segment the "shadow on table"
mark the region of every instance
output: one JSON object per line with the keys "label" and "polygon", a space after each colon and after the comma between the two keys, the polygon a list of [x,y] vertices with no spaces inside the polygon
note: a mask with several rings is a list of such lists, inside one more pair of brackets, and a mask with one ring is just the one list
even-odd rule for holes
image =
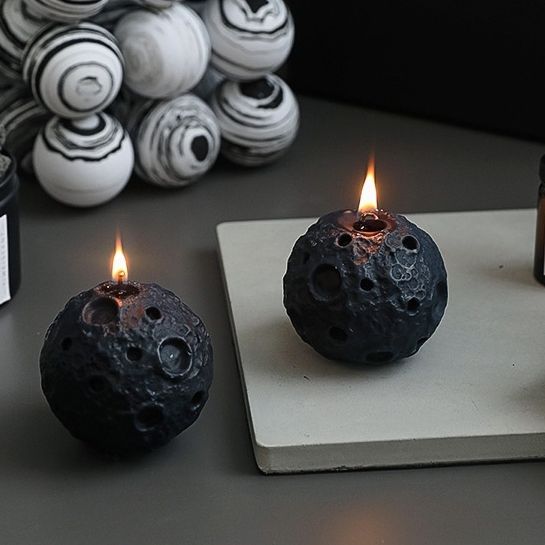
{"label": "shadow on table", "polygon": [[[130,471],[141,467],[164,456],[174,455],[169,444],[162,449],[147,454],[124,459],[117,459],[104,454],[71,437],[56,419],[45,403],[39,404],[3,407],[0,413],[0,428],[6,432],[0,453],[0,467],[5,471],[21,470],[27,472],[41,472],[50,475],[61,474],[65,476],[74,474],[91,476],[98,473],[119,472],[121,468]],[[175,454],[179,456],[179,451]]]}

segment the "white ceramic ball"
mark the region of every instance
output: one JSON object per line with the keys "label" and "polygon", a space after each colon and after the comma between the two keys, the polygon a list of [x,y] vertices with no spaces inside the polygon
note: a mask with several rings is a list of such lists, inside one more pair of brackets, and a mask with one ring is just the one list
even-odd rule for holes
{"label": "white ceramic ball", "polygon": [[199,98],[191,94],[186,94],[174,99],[158,101],[148,101],[136,108],[132,115],[135,125],[131,132],[136,153],[136,173],[144,180],[150,183],[166,187],[182,187],[194,182],[208,171],[214,165],[220,150],[220,132],[215,116],[209,107]]}
{"label": "white ceramic ball", "polygon": [[123,58],[113,35],[97,25],[89,23],[81,23],[77,25],[56,25],[47,27],[37,34],[29,44],[25,52],[23,67],[23,79],[29,84],[35,98],[53,112],[61,117],[76,119],[88,116],[104,109],[111,104],[120,90],[123,80]]}
{"label": "white ceramic ball", "polygon": [[286,151],[296,137],[299,125],[299,109],[296,99],[288,85],[278,76],[270,75],[251,82],[224,81],[216,90],[211,100],[211,106],[218,120],[222,136],[222,154],[234,163],[246,166],[258,166],[274,161]]}
{"label": "white ceramic ball", "polygon": [[71,23],[92,17],[101,11],[107,4],[109,0],[24,0],[30,10],[40,17],[54,21]]}
{"label": "white ceramic ball", "polygon": [[35,172],[40,183],[47,193],[60,202],[77,207],[87,207],[99,205],[112,199],[125,187],[131,175],[134,164],[134,155],[132,143],[128,134],[117,119],[103,113],[99,113],[84,119],[74,120],[67,120],[56,117],[50,120],[37,137],[34,148],[33,157]]}
{"label": "white ceramic ball", "polygon": [[212,46],[212,65],[231,79],[238,80],[253,80],[275,71],[287,58],[292,47],[294,38],[294,26],[292,17],[283,0],[208,0],[203,13],[203,19],[208,30]]}
{"label": "white ceramic ball", "polygon": [[134,92],[142,96],[153,98],[172,98],[190,90],[200,81],[207,67],[210,56],[210,42],[203,22],[193,10],[181,4],[175,4],[169,8],[162,10],[138,10],[130,13],[121,19],[115,29],[115,34],[120,44],[126,63],[125,83]]}
{"label": "white ceramic ball", "polygon": [[35,16],[29,12],[22,0],[4,0],[0,5],[0,78],[11,83],[19,83],[21,79],[23,53],[26,45],[31,38],[43,27],[48,24],[48,22]]}

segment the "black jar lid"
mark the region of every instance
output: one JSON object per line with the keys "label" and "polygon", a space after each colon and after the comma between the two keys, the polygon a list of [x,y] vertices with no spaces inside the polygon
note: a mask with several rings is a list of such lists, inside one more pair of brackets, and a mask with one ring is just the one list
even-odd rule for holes
{"label": "black jar lid", "polygon": [[0,149],[0,154],[6,157],[11,161],[5,173],[0,176],[0,201],[3,200],[18,189],[18,178],[16,174],[16,161],[14,157],[4,148]]}

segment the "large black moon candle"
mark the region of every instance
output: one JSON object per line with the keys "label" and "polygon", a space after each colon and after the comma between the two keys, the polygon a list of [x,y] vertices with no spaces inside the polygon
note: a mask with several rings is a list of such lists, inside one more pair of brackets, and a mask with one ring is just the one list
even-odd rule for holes
{"label": "large black moon candle", "polygon": [[199,415],[207,399],[213,373],[213,358],[210,337],[201,319],[173,293],[156,284],[129,281],[124,255],[119,240],[112,267],[112,281],[104,282],[71,298],[49,328],[41,351],[40,364],[43,391],[52,410],[74,437],[113,454],[126,454],[153,449],[166,443],[193,423]]}
{"label": "large black moon candle", "polygon": [[374,176],[374,165],[371,161],[358,209],[333,212],[322,217],[297,240],[288,261],[284,282],[284,305],[295,329],[301,338],[325,357],[350,362],[369,364],[382,364],[398,360],[415,354],[434,332],[441,320],[447,304],[447,274],[440,251],[430,235],[400,215],[378,209]]}

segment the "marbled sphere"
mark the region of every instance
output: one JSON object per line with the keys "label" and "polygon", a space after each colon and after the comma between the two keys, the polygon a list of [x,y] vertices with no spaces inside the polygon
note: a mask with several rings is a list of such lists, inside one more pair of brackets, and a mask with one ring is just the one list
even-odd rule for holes
{"label": "marbled sphere", "polygon": [[15,84],[19,84],[22,78],[22,62],[24,49],[29,41],[40,29],[49,23],[45,20],[40,18],[31,13],[23,0],[4,0],[0,7],[0,80],[10,82]]}
{"label": "marbled sphere", "polygon": [[174,99],[158,101],[146,100],[131,110],[127,126],[131,135],[136,152],[136,174],[145,181],[165,187],[182,187],[194,182],[203,175],[214,165],[220,150],[220,132],[215,116],[209,107],[199,98],[191,94],[185,94]]}
{"label": "marbled sphere", "polygon": [[210,104],[218,120],[222,136],[222,154],[232,162],[245,166],[258,166],[272,162],[285,153],[296,137],[299,126],[299,109],[297,101],[289,87],[281,78],[275,75],[269,75],[251,82],[238,82],[226,80],[218,85],[211,99]]}
{"label": "marbled sphere", "polygon": [[117,284],[103,283],[70,299],[48,330],[40,356],[40,366],[43,392],[53,412],[74,437],[110,453],[125,454],[149,450],[165,444],[192,424],[197,418],[207,400],[213,373],[212,347],[208,332],[199,317],[173,293],[157,285],[128,282],[120,289]]}
{"label": "marbled sphere", "polygon": [[209,33],[212,46],[212,66],[233,80],[253,80],[275,71],[287,58],[293,44],[294,36],[294,27],[291,15],[283,0],[210,0],[204,5],[203,18]]}
{"label": "marbled sphere", "polygon": [[360,215],[352,210],[331,213],[321,218],[296,242],[288,261],[287,271],[284,277],[284,305],[295,329],[302,339],[327,358],[363,364],[381,364],[398,360],[415,354],[434,332],[442,319],[447,303],[447,274],[440,251],[429,235],[402,216],[381,212],[379,216],[386,226],[374,234],[363,232],[354,227]]}
{"label": "marbled sphere", "polygon": [[109,0],[24,0],[30,10],[38,16],[49,20],[70,23],[89,18],[99,13],[107,4]]}
{"label": "marbled sphere", "polygon": [[168,8],[161,10],[137,10],[129,13],[119,21],[114,32],[119,42],[126,61],[126,74],[125,83],[134,93],[151,98],[172,98],[190,90],[200,81],[208,65],[210,54],[210,41],[205,27],[199,16],[192,10],[182,4],[175,4]]}
{"label": "marbled sphere", "polygon": [[132,173],[134,165],[134,150],[129,135],[117,119],[104,113],[100,113],[81,120],[68,120],[57,117],[52,118],[37,136],[33,152],[33,161],[36,175],[41,185],[48,194],[62,203],[79,207],[95,206],[104,203],[113,198],[125,187]]}
{"label": "marbled sphere", "polygon": [[3,90],[0,94],[0,126],[4,131],[0,141],[0,146],[5,146],[16,159],[19,168],[28,174],[33,174],[32,151],[35,140],[39,132],[53,115],[36,101],[26,87],[19,86]]}
{"label": "marbled sphere", "polygon": [[81,23],[77,25],[59,25],[47,26],[35,35],[25,51],[23,66],[23,78],[29,85],[36,100],[41,103],[54,113],[65,118],[81,118],[103,110],[114,100],[120,89],[123,81],[123,59],[115,38],[108,31],[97,25],[89,23]]}

